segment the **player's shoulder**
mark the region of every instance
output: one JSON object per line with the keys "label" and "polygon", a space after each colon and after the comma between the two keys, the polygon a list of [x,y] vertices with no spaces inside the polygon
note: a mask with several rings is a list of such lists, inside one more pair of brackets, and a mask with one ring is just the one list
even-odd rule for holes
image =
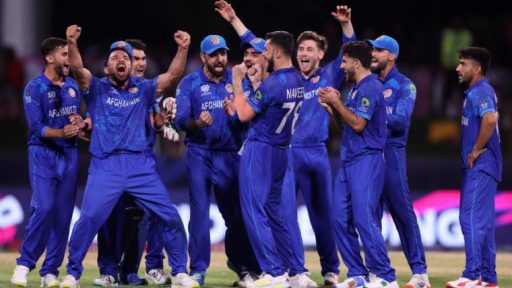
{"label": "player's shoulder", "polygon": [[196,71],[192,72],[183,77],[180,81],[179,86],[183,89],[191,88],[198,85],[201,81],[202,83],[201,75],[202,71]]}
{"label": "player's shoulder", "polygon": [[469,94],[468,94],[470,98],[490,97],[494,97],[495,93],[494,89],[487,80],[484,80],[477,84],[476,84],[474,88],[470,90]]}

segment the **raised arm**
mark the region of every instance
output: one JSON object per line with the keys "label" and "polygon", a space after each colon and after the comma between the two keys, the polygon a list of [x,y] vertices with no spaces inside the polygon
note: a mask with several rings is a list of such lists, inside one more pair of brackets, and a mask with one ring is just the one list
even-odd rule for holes
{"label": "raised arm", "polygon": [[336,6],[336,11],[330,13],[340,24],[343,32],[343,36],[348,38],[352,38],[354,35],[354,31],[351,20],[351,10],[348,6],[344,6],[340,5],[341,6]]}
{"label": "raised arm", "polygon": [[171,86],[176,85],[184,73],[186,68],[188,50],[190,43],[190,35],[186,32],[178,30],[174,34],[174,39],[178,47],[176,54],[168,68],[167,72],[158,76],[156,94],[159,95],[168,88],[173,87]]}
{"label": "raised arm", "polygon": [[91,72],[85,68],[84,68],[81,56],[77,45],[77,41],[81,34],[81,27],[76,25],[72,25],[67,28],[66,33],[68,48],[68,57],[71,70],[79,86],[82,91],[88,91],[90,82],[92,76]]}
{"label": "raised arm", "polygon": [[238,36],[242,37],[248,30],[248,29],[238,17],[235,12],[231,4],[224,0],[220,0],[215,2],[215,11],[216,11],[228,22],[232,25],[238,35]]}

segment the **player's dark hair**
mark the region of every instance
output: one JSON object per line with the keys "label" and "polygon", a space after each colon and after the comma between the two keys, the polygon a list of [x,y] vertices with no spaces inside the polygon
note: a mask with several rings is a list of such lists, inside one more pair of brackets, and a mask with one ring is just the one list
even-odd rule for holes
{"label": "player's dark hair", "polygon": [[325,37],[313,31],[305,31],[299,35],[297,39],[297,46],[299,46],[303,41],[310,40],[314,41],[317,45],[317,47],[325,53],[327,52],[328,46],[327,41]]}
{"label": "player's dark hair", "polygon": [[266,34],[266,39],[271,41],[272,44],[278,47],[282,50],[284,54],[290,57],[291,57],[293,52],[294,46],[294,39],[292,34],[286,31],[275,31]]}
{"label": "player's dark hair", "polygon": [[354,58],[359,60],[364,68],[370,69],[372,58],[372,47],[363,41],[353,41],[343,45],[342,50],[343,54],[349,57]]}
{"label": "player's dark hair", "polygon": [[489,68],[491,64],[491,56],[490,52],[486,49],[481,47],[467,47],[460,50],[459,51],[459,59],[471,59],[477,62],[478,62],[481,67],[482,73],[482,75],[485,75]]}
{"label": "player's dark hair", "polygon": [[43,57],[44,62],[46,63],[46,59],[45,57],[55,51],[55,49],[63,47],[67,45],[67,41],[65,39],[53,37],[51,37],[44,39],[41,43],[41,53]]}
{"label": "player's dark hair", "polygon": [[132,46],[133,49],[141,50],[145,52],[146,52],[146,45],[142,40],[138,39],[126,39],[125,41]]}

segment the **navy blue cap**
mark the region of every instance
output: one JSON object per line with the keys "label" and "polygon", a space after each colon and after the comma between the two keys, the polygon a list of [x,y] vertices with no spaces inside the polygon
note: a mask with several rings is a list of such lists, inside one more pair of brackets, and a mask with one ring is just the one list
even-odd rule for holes
{"label": "navy blue cap", "polygon": [[392,53],[396,55],[397,58],[399,54],[399,45],[397,41],[393,38],[389,36],[385,35],[381,35],[383,36],[380,36],[374,40],[370,39],[366,40],[370,45],[379,49],[383,49],[388,50]]}
{"label": "navy blue cap", "polygon": [[108,55],[112,54],[110,53],[116,50],[122,50],[126,52],[129,56],[131,60],[133,57],[133,49],[131,45],[128,42],[124,41],[117,41],[113,43],[112,43],[109,49]]}
{"label": "navy blue cap", "polygon": [[218,35],[208,35],[201,41],[200,48],[201,52],[207,54],[211,54],[217,50],[220,49],[224,49],[229,50],[229,48],[228,48],[225,40],[222,36]]}
{"label": "navy blue cap", "polygon": [[239,45],[243,52],[244,51],[248,48],[252,47],[253,48],[260,53],[263,53],[266,42],[264,39],[260,38],[255,38],[248,42],[243,42]]}

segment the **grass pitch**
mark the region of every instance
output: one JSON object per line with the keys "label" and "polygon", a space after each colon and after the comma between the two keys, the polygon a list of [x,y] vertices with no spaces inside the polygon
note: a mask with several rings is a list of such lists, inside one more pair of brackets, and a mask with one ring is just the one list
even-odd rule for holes
{"label": "grass pitch", "polygon": [[[464,267],[464,253],[460,252],[428,252],[426,256],[431,284],[433,288],[443,288],[446,282],[457,278]],[[223,252],[213,252],[212,257],[211,266],[207,273],[206,282],[203,288],[226,287],[231,287],[232,283],[236,280],[236,275],[225,266],[226,260],[225,256]],[[502,252],[497,254],[497,270],[501,288],[512,288],[512,253],[506,253]],[[12,271],[15,265],[15,260],[18,255],[18,253],[0,253],[0,287],[13,287],[10,283],[10,279]],[[398,251],[394,251],[389,253],[391,259],[392,265],[396,270],[400,287],[404,287],[411,275],[409,268],[402,253]],[[98,269],[96,263],[96,258],[97,254],[94,252],[89,252],[84,262],[85,271],[80,281],[81,288],[94,287],[91,283],[94,278],[98,276]],[[315,252],[308,251],[306,254],[306,264],[311,272],[311,276],[317,283],[322,284],[322,279],[320,275],[320,267],[318,257]],[[35,270],[29,274],[29,287],[39,287],[40,279],[37,270],[43,261],[41,260]],[[341,264],[341,275],[345,275],[346,269]],[[139,272],[139,276],[143,276],[143,266]],[[61,268],[61,278],[65,273],[64,268]],[[168,266],[165,272],[169,272]]]}

